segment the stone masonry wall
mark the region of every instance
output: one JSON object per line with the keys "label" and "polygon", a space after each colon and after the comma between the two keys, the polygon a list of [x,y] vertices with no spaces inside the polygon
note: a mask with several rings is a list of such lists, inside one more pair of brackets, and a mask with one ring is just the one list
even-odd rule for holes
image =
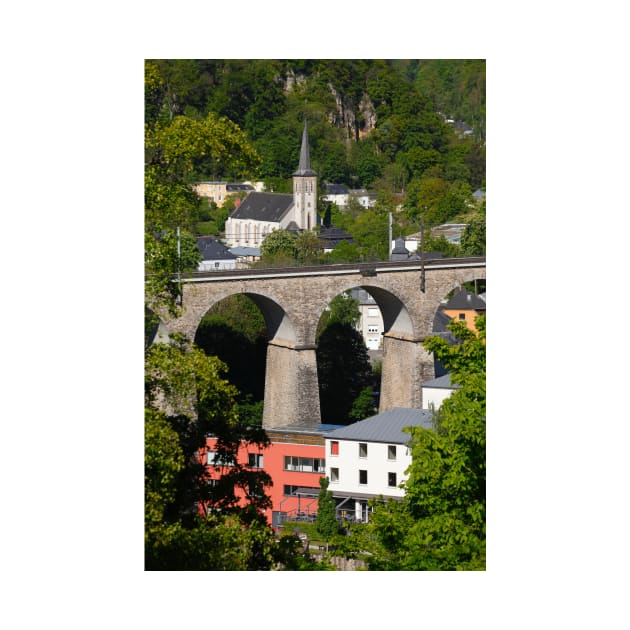
{"label": "stone masonry wall", "polygon": [[207,282],[183,283],[183,313],[179,318],[163,321],[169,332],[181,332],[193,341],[200,321],[212,305],[224,298],[237,293],[250,294],[262,310],[272,337],[268,352],[265,398],[265,427],[296,424],[309,427],[320,422],[320,414],[315,353],[315,340],[318,321],[332,299],[349,288],[362,287],[373,295],[383,314],[385,330],[381,410],[401,406],[422,407],[420,382],[433,378],[433,361],[420,344],[432,332],[433,321],[441,299],[464,282],[486,277],[485,261],[477,266],[436,269],[428,267],[425,271],[425,292],[420,291],[421,279],[419,269],[375,267],[376,275],[364,276],[353,270],[337,274],[250,278],[213,279]]}

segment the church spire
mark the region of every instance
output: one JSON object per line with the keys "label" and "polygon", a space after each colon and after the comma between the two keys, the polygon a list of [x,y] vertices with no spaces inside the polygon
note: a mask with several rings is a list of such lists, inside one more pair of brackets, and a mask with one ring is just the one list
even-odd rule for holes
{"label": "church spire", "polygon": [[304,125],[298,170],[292,175],[297,176],[317,176],[316,172],[311,169],[310,162],[310,156],[308,139],[307,124],[305,118]]}

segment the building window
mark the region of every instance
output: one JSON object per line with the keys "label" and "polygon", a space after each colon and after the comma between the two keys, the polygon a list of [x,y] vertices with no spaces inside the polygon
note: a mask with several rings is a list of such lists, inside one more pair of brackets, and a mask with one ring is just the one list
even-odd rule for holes
{"label": "building window", "polygon": [[215,261],[214,266],[217,270],[220,266],[220,263],[219,262],[216,262]]}
{"label": "building window", "polygon": [[254,483],[248,486],[247,496],[250,498],[263,498],[264,494],[262,487],[258,483]]}
{"label": "building window", "polygon": [[465,313],[459,313],[459,320],[461,321],[465,321],[466,317]]}
{"label": "building window", "polygon": [[396,487],[397,485],[397,474],[394,472],[388,472],[388,486],[391,487]]}
{"label": "building window", "polygon": [[362,458],[366,458],[367,456],[367,444],[365,443],[359,443],[359,457]]}
{"label": "building window", "polygon": [[298,490],[300,489],[304,491],[309,491],[312,495],[316,496],[319,494],[320,488],[308,486],[283,485],[283,496],[295,496]]}
{"label": "building window", "polygon": [[368,482],[368,475],[367,470],[359,470],[359,484],[362,485],[366,485]]}
{"label": "building window", "polygon": [[339,480],[339,469],[337,468],[331,468],[330,473],[331,471],[331,482],[338,482]]}
{"label": "building window", "polygon": [[388,460],[396,460],[396,445],[388,445],[387,452],[387,456]]}
{"label": "building window", "polygon": [[248,466],[252,468],[263,468],[263,454],[248,453]]}
{"label": "building window", "polygon": [[331,441],[330,446],[330,454],[333,455],[339,455],[339,442],[337,441]]}
{"label": "building window", "polygon": [[379,327],[377,326],[368,326],[368,333],[378,333],[379,331]]}
{"label": "building window", "polygon": [[233,457],[226,455],[221,459],[219,452],[210,450],[207,453],[207,465],[211,466],[233,466],[235,463]]}
{"label": "building window", "polygon": [[321,458],[314,458],[291,456],[284,456],[284,470],[287,471],[310,472],[320,473],[321,474],[325,472],[325,459]]}

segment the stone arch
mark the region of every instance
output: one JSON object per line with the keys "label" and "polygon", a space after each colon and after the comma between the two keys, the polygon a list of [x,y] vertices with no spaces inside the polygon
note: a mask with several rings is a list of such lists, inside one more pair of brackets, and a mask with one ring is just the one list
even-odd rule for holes
{"label": "stone arch", "polygon": [[372,282],[363,282],[358,279],[339,283],[331,283],[330,289],[324,292],[317,303],[315,308],[311,314],[311,319],[307,332],[309,338],[314,344],[318,322],[333,298],[355,288],[364,289],[374,298],[381,311],[384,322],[384,332],[410,338],[418,335],[416,327],[404,297],[400,295],[393,289],[384,287]]}
{"label": "stone arch", "polygon": [[263,315],[269,335],[269,341],[282,342],[295,345],[297,342],[297,337],[295,329],[292,322],[285,309],[274,300],[260,293],[244,292],[243,294],[250,298],[258,307],[261,311]]}
{"label": "stone arch", "polygon": [[364,289],[373,297],[381,312],[383,320],[383,356],[381,377],[379,410],[383,411],[395,407],[421,407],[421,389],[419,385],[419,375],[426,354],[419,341],[419,331],[408,306],[408,298],[394,287],[387,286],[387,281],[365,281],[359,277],[342,283],[332,284],[315,313],[317,322],[332,299],[336,296],[354,288]]}

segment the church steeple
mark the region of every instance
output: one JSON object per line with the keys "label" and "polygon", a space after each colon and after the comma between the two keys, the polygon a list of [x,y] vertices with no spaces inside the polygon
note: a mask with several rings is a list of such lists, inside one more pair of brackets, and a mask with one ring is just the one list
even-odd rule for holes
{"label": "church steeple", "polygon": [[298,169],[293,175],[294,209],[294,219],[299,228],[303,230],[313,230],[317,224],[317,215],[316,211],[317,203],[317,173],[311,168],[307,126],[305,118],[304,124]]}
{"label": "church steeple", "polygon": [[307,125],[306,119],[305,118],[304,125],[298,170],[292,175],[297,176],[317,176],[316,172],[311,169],[310,160],[310,155],[308,138]]}

